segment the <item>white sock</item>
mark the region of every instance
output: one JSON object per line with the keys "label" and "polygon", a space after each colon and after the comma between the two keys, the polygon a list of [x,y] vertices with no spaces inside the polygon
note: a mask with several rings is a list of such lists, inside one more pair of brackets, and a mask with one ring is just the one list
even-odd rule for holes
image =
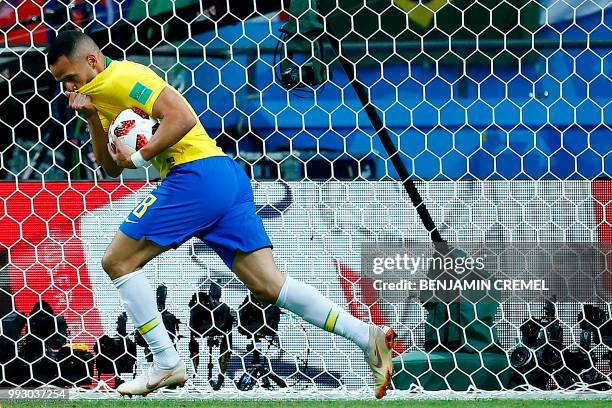
{"label": "white sock", "polygon": [[278,298],[275,304],[280,307],[284,308],[300,316],[310,323],[327,331],[334,333],[352,341],[363,350],[368,349],[369,335],[369,324],[366,323],[356,318],[325,297],[314,287],[287,276]]}
{"label": "white sock", "polygon": [[162,369],[169,369],[176,366],[180,360],[180,356],[174,347],[167,331],[163,323],[161,315],[157,308],[157,302],[153,291],[143,271],[141,270],[122,276],[112,281],[115,286],[118,290],[124,306],[134,325],[146,341],[153,355],[154,362],[156,366]]}

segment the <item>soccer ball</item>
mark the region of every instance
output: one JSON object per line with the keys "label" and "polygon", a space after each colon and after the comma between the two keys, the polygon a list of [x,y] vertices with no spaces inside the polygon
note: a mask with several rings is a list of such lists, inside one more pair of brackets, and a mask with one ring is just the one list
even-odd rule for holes
{"label": "soccer ball", "polygon": [[151,117],[145,112],[138,108],[132,107],[121,112],[114,120],[110,126],[108,136],[112,147],[114,148],[113,135],[117,136],[121,142],[136,151],[140,149],[150,141],[159,125],[159,121]]}

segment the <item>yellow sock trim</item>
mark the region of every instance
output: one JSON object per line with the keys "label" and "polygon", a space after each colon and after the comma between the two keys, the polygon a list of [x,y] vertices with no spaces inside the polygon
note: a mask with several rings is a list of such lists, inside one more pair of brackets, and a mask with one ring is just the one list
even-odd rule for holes
{"label": "yellow sock trim", "polygon": [[324,330],[328,331],[329,332],[333,332],[335,328],[336,323],[339,316],[340,312],[339,308],[335,307],[333,307],[329,312],[325,321],[324,326]]}
{"label": "yellow sock trim", "polygon": [[137,329],[142,336],[154,328],[159,324],[161,323],[161,319],[159,315],[158,315],[146,323],[137,328]]}

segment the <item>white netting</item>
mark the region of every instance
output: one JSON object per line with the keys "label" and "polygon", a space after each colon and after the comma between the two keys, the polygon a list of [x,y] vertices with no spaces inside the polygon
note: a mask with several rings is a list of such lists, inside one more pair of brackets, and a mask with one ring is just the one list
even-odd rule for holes
{"label": "white netting", "polygon": [[[446,1],[293,1],[281,11],[280,1],[72,2],[40,1],[0,2],[0,293],[2,386],[50,384],[80,388],[75,397],[95,395],[147,368],[144,347],[132,346],[133,326],[129,320],[122,335],[116,332],[122,307],[117,293],[100,265],[101,256],[121,221],[155,187],[155,169],[126,171],[120,180],[110,180],[96,164],[85,122],[66,107],[66,99],[46,68],[45,47],[59,30],[77,26],[93,37],[107,57],[132,60],[151,67],[188,98],[211,137],[247,169],[253,180],[256,201],[281,271],[313,285],[359,318],[393,326],[398,333],[395,388],[414,391],[467,390],[504,392],[518,387],[608,390],[610,383],[611,312],[607,297],[556,301],[553,322],[563,328],[562,338],[549,327],[518,363],[510,357],[527,340],[521,328],[526,318],[542,318],[545,297],[532,301],[501,299],[486,324],[465,312],[463,323],[448,315],[435,321],[415,298],[406,296],[390,301],[371,293],[361,262],[362,242],[397,240],[428,242],[432,239],[415,207],[415,199],[448,242],[576,243],[609,244],[612,240],[610,102],[611,8],[603,1]],[[189,387],[166,395],[182,397],[362,397],[370,393],[371,378],[361,352],[348,341],[315,328],[291,314],[282,314],[276,331],[260,339],[254,352],[241,327],[239,312],[247,291],[211,250],[195,239],[145,267],[152,284],[167,286],[166,310],[177,318],[177,348],[183,357],[191,356]],[[216,281],[235,321],[229,352],[221,353],[225,336],[200,336],[190,321],[190,299],[199,289],[207,293]],[[603,290],[612,290],[606,250],[593,246]],[[269,393],[236,392],[252,373],[255,389],[261,391],[270,382]],[[466,350],[455,343],[475,340],[499,347]],[[424,203],[408,194],[416,188],[400,181],[404,173],[414,180]],[[451,321],[463,335],[450,340],[442,333]],[[35,310],[43,299],[62,320]],[[215,394],[209,380],[225,380]],[[282,389],[269,373],[277,375],[289,387]],[[441,328],[433,338],[428,331],[432,324]],[[397,399],[413,394],[396,391]]]}

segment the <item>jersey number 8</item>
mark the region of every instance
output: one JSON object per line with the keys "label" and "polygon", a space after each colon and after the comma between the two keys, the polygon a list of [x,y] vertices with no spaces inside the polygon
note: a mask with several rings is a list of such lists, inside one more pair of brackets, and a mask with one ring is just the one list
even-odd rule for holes
{"label": "jersey number 8", "polygon": [[141,218],[144,214],[150,205],[151,206],[157,199],[153,194],[149,194],[133,211],[133,213],[137,218]]}

